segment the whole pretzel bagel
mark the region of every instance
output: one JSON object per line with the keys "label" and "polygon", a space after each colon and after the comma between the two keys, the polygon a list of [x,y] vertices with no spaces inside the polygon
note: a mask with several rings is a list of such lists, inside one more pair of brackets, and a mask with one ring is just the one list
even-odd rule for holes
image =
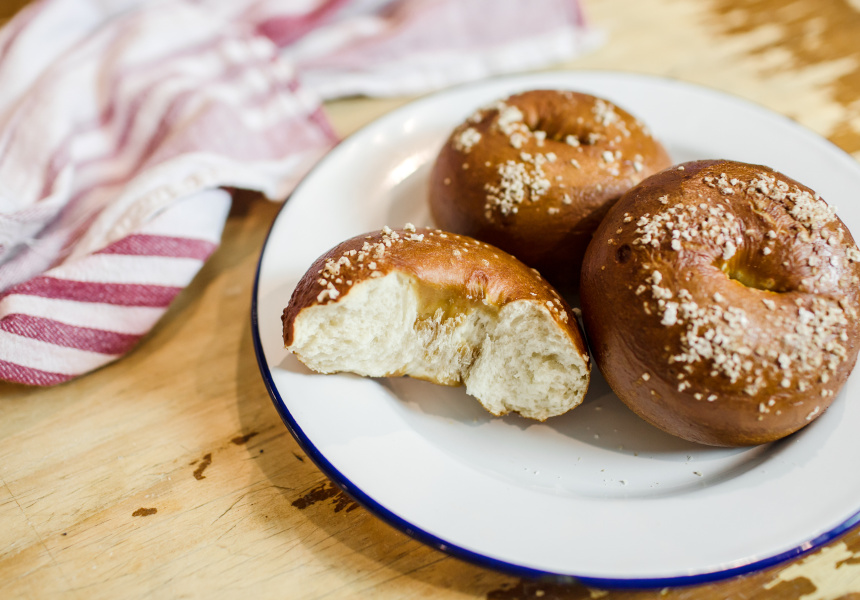
{"label": "whole pretzel bagel", "polygon": [[454,130],[437,157],[431,176],[429,197],[432,214],[438,227],[480,239],[499,247],[538,270],[553,283],[565,287],[578,284],[582,258],[592,234],[612,204],[631,186],[671,164],[668,154],[640,121],[605,99],[571,91],[535,90],[517,94],[478,110]]}
{"label": "whole pretzel bagel", "polygon": [[594,358],[615,393],[636,413],[661,429],[691,441],[720,446],[742,446],[774,441],[807,425],[826,410],[850,374],[858,354],[860,286],[860,253],[849,231],[826,202],[807,187],[767,167],[728,161],[697,161],[677,166],[651,177],[627,192],[608,214],[592,240],[585,258],[580,289],[584,322]]}
{"label": "whole pretzel bagel", "polygon": [[376,377],[407,375],[445,385],[461,385],[495,416],[511,412],[540,420],[566,412],[581,403],[589,384],[590,358],[572,310],[546,280],[512,256],[478,240],[438,230],[407,227],[398,231],[388,228],[346,240],[321,256],[300,280],[282,316],[284,345],[310,368],[321,373],[349,372]]}

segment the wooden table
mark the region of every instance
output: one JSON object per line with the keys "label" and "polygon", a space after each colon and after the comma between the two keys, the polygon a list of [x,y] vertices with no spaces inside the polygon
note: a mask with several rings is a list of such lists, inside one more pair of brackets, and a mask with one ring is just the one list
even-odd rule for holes
{"label": "wooden table", "polygon": [[[177,597],[330,598],[474,598],[501,599],[803,598],[807,600],[860,598],[860,531],[856,530],[803,559],[759,573],[704,586],[644,591],[611,591],[538,583],[479,568],[424,546],[384,524],[335,488],[305,455],[278,418],[258,372],[249,325],[252,279],[265,234],[279,207],[249,194],[237,197],[220,248],[155,329],[128,357],[80,380],[48,390],[0,383],[0,598],[173,598]],[[856,0],[648,0],[585,0],[590,20],[609,35],[598,51],[558,68],[613,69],[658,74],[695,82],[745,97],[802,122],[860,159],[860,2]],[[340,134],[346,134],[407,100],[349,99],[326,106]]]}

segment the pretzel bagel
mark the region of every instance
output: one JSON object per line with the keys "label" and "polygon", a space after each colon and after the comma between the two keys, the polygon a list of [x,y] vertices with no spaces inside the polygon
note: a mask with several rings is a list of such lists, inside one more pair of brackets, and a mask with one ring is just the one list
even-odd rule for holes
{"label": "pretzel bagel", "polygon": [[584,322],[595,360],[615,393],[641,417],[668,432],[692,441],[721,446],[742,446],[774,441],[801,428],[824,413],[850,374],[858,354],[860,290],[860,253],[849,231],[828,204],[806,186],[766,167],[727,161],[700,161],[683,164],[646,179],[620,199],[597,230],[585,257],[580,288]]}
{"label": "pretzel bagel", "polygon": [[569,91],[535,90],[515,95],[479,110],[453,131],[437,158],[431,176],[429,197],[432,214],[438,227],[480,239],[497,246],[535,268],[557,286],[578,285],[582,257],[593,232],[612,204],[628,189],[646,177],[670,165],[669,156],[644,125],[622,109],[601,98]]}
{"label": "pretzel bagel", "polygon": [[284,345],[312,370],[325,373],[344,371],[375,377],[406,375],[445,385],[462,385],[495,415],[513,412],[540,420],[565,412],[582,402],[589,382],[590,360],[577,323],[569,306],[540,275],[503,251],[473,239],[436,230],[407,227],[401,230],[385,229],[345,241],[320,257],[299,282],[282,317]]}

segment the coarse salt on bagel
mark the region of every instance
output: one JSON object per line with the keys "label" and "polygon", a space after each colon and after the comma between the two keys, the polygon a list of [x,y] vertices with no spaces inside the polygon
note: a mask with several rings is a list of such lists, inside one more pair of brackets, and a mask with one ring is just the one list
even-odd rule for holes
{"label": "coarse salt on bagel", "polygon": [[752,445],[779,439],[810,423],[827,409],[852,370],[857,357],[860,332],[857,310],[860,299],[860,253],[849,231],[827,203],[806,186],[766,167],[728,161],[700,161],[683,164],[647,179],[623,196],[603,221],[586,253],[581,285],[583,318],[595,361],[618,396],[644,419],[672,434],[701,443],[726,446]]}
{"label": "coarse salt on bagel", "polygon": [[612,204],[631,186],[671,164],[668,154],[643,123],[607,100],[572,91],[533,90],[511,96],[479,110],[455,129],[439,153],[431,175],[429,199],[433,218],[439,227],[480,239],[504,249],[538,270],[554,284],[566,287],[578,285],[582,257],[592,234]]}
{"label": "coarse salt on bagel", "polygon": [[503,251],[465,236],[407,225],[402,231],[389,229],[348,239],[320,257],[300,280],[282,317],[285,346],[312,370],[324,373],[349,372],[376,377],[406,375],[445,385],[462,385],[489,411],[498,416],[512,411],[539,421],[565,412],[582,402],[589,382],[590,360],[571,308],[540,275]]}

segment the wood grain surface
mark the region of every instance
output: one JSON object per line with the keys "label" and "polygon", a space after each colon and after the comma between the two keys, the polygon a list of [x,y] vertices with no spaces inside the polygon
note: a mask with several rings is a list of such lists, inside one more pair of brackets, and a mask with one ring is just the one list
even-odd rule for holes
{"label": "wood grain surface", "polygon": [[[254,272],[266,232],[280,206],[242,192],[236,198],[220,248],[149,336],[127,357],[75,382],[45,390],[0,383],[0,598],[339,598],[634,599],[860,599],[860,531],[856,530],[804,558],[754,574],[702,586],[633,591],[590,589],[576,583],[552,583],[519,579],[471,565],[420,544],[377,519],[332,485],[305,455],[280,421],[261,380],[252,346],[249,315]],[[860,159],[860,2],[856,0],[584,0],[590,20],[606,33],[606,43],[594,53],[556,68],[621,70],[665,75],[742,96],[803,123]],[[410,99],[350,99],[331,103],[326,107],[339,132],[344,135]],[[0,6],[0,15],[8,17],[22,2]]]}

